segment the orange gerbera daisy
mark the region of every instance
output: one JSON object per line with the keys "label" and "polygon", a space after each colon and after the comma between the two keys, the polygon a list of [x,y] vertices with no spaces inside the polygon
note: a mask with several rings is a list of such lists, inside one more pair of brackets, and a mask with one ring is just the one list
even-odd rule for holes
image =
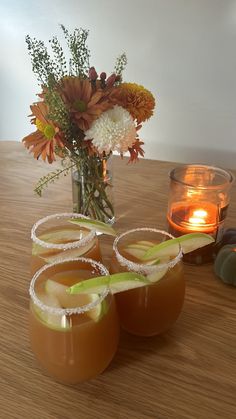
{"label": "orange gerbera daisy", "polygon": [[109,100],[109,92],[99,89],[93,90],[91,83],[88,79],[81,79],[77,77],[66,77],[61,81],[60,88],[60,93],[64,101],[69,108],[72,115],[74,121],[82,131],[87,131],[90,127],[92,122],[100,116],[102,112],[109,109],[113,107],[112,101]]}
{"label": "orange gerbera daisy", "polygon": [[27,149],[34,154],[34,158],[39,159],[40,155],[45,162],[46,158],[50,164],[55,160],[55,147],[64,147],[64,144],[61,138],[61,134],[59,132],[59,128],[51,121],[47,119],[48,110],[47,105],[43,102],[38,102],[31,106],[32,116],[31,123],[36,125],[37,129],[38,130],[25,137],[22,141]]}
{"label": "orange gerbera daisy", "polygon": [[139,124],[150,118],[153,114],[153,112],[155,105],[155,101],[154,97],[150,91],[146,89],[142,86],[135,83],[123,83],[118,87],[119,95],[119,104],[129,111],[132,116],[137,122]]}

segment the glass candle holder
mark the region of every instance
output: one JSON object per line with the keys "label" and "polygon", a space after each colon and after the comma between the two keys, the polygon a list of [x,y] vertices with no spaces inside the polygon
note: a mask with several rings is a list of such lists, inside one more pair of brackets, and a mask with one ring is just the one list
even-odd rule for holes
{"label": "glass candle holder", "polygon": [[124,233],[115,239],[113,247],[113,252],[110,269],[110,273],[116,273],[129,271],[143,274],[151,282],[146,286],[128,290],[116,294],[116,300],[121,326],[127,331],[133,334],[143,336],[149,336],[158,335],[166,331],[175,323],[181,312],[184,300],[185,290],[185,284],[182,260],[182,253],[179,245],[175,256],[167,257],[163,259],[156,265],[151,266],[141,261],[142,254],[147,250],[147,246],[151,246],[172,238],[172,236],[164,231],[150,228],[138,228]]}
{"label": "glass candle holder", "polygon": [[30,285],[30,338],[32,350],[44,370],[58,381],[63,383],[74,384],[87,380],[98,375],[109,365],[116,351],[119,338],[119,322],[114,297],[110,294],[108,286],[101,294],[79,295],[68,295],[66,289],[81,280],[109,274],[107,269],[100,263],[87,258],[74,258],[43,266],[34,276]]}
{"label": "glass candle holder", "polygon": [[170,173],[170,186],[167,216],[168,226],[168,230],[173,236],[177,237],[187,233],[198,232],[210,234],[215,239],[214,243],[185,255],[183,259],[185,263],[198,264],[208,263],[213,261],[220,247],[223,233],[224,222],[226,217],[230,199],[230,189],[234,180],[232,174],[225,170],[215,167],[204,165],[192,165],[185,165],[174,168]]}
{"label": "glass candle holder", "polygon": [[98,261],[102,261],[98,238],[95,231],[87,229],[68,222],[69,219],[76,218],[87,218],[86,216],[74,213],[61,213],[57,214],[53,214],[45,217],[36,222],[31,231],[32,246],[31,273],[34,274],[39,268],[45,264],[55,262],[64,258],[80,257],[81,256],[91,258]]}

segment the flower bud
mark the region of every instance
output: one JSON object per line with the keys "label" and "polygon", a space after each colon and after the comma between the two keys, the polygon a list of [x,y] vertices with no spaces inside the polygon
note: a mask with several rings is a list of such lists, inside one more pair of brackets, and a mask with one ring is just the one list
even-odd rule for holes
{"label": "flower bud", "polygon": [[111,74],[113,75],[109,76],[106,82],[106,86],[108,87],[112,87],[114,84],[116,80],[116,76],[115,74]]}
{"label": "flower bud", "polygon": [[121,81],[121,76],[120,75],[116,75],[115,82],[117,82]]}
{"label": "flower bud", "polygon": [[103,71],[100,75],[100,79],[103,80],[107,79],[106,78],[106,73],[104,72]]}
{"label": "flower bud", "polygon": [[89,70],[89,76],[90,80],[95,81],[97,79],[98,75],[94,67],[91,67]]}

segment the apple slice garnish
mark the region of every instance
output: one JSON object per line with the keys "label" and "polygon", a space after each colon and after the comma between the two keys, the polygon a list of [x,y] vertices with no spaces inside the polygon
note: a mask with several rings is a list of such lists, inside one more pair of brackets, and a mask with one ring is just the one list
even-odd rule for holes
{"label": "apple slice garnish", "polygon": [[116,232],[115,231],[111,226],[107,224],[97,220],[93,220],[88,218],[77,218],[68,220],[68,221],[73,224],[78,225],[81,227],[83,227],[89,230],[94,230],[99,233],[108,234],[106,235],[116,236]]}
{"label": "apple slice garnish", "polygon": [[213,237],[207,234],[203,233],[189,233],[191,234],[186,234],[176,238],[167,240],[160,243],[148,249],[142,257],[142,261],[155,260],[153,259],[162,258],[163,256],[167,256],[171,258],[177,256],[181,247],[184,254],[188,253],[205,246],[209,245],[215,241]]}
{"label": "apple slice garnish", "polygon": [[[39,319],[47,326],[53,329],[57,330],[61,330],[70,329],[71,327],[68,316],[59,314],[53,313],[48,312],[46,308],[44,309],[40,308],[35,303],[33,306],[36,314]],[[56,309],[60,309],[62,308],[60,303],[58,299],[55,295],[51,295],[43,293],[39,294],[37,294],[38,299],[44,304],[48,307],[51,307]]]}
{"label": "apple slice garnish", "polygon": [[[123,249],[125,253],[134,257],[140,260],[147,251],[149,249],[152,247],[153,247],[154,243],[149,241],[138,241],[136,242],[128,244],[124,249]],[[153,264],[148,262],[147,262],[149,264]]]}
{"label": "apple slice garnish", "polygon": [[110,275],[97,277],[82,281],[68,288],[67,291],[68,294],[78,294],[76,293],[84,294],[97,293],[99,294],[103,292],[105,288],[109,287],[112,294],[144,286],[150,284],[149,280],[144,276],[140,274],[133,272],[124,272]]}
{"label": "apple slice garnish", "polygon": [[[77,229],[71,230],[73,229],[69,229],[63,228],[63,229],[42,234],[38,238],[44,242],[52,244],[52,245],[57,244],[64,244],[76,241],[79,241],[89,234],[89,231]],[[41,255],[46,254],[44,255],[48,254],[49,250],[48,248],[44,247],[37,243],[33,242],[32,251],[32,255],[35,256]]]}

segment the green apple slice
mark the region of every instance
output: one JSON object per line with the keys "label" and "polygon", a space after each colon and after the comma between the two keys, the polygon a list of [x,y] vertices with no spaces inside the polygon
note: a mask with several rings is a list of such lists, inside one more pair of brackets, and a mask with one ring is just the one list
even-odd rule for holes
{"label": "green apple slice", "polygon": [[106,235],[116,236],[116,233],[114,229],[109,225],[100,221],[96,220],[89,219],[85,218],[77,218],[68,220],[70,223],[86,228],[90,230],[94,230],[99,233],[108,234]]}
{"label": "green apple slice", "polygon": [[87,299],[80,296],[71,296],[66,293],[67,286],[59,283],[50,279],[48,279],[45,284],[45,290],[48,296],[55,297],[57,298],[60,304],[60,307],[65,308],[74,308],[80,306],[85,305],[88,303]]}
{"label": "green apple slice", "polygon": [[130,245],[126,246],[123,250],[126,254],[135,257],[137,259],[141,259],[144,254],[146,253],[147,249],[148,248],[142,248],[138,247],[134,244],[135,245]]}
{"label": "green apple slice", "polygon": [[[35,304],[34,305],[34,310],[37,315],[41,321],[49,327],[56,330],[61,330],[70,329],[71,327],[70,322],[68,316],[65,315],[49,313],[48,311],[40,308]],[[56,296],[52,295],[44,294],[37,294],[38,298],[47,306],[55,308],[62,308],[59,301]]]}
{"label": "green apple slice", "polygon": [[155,245],[151,248],[146,251],[142,258],[143,261],[151,260],[164,257],[163,256],[175,257],[179,252],[179,245],[181,245],[182,250],[184,254],[191,252],[197,249],[213,243],[214,241],[213,237],[207,234],[203,233],[190,233],[176,238],[167,240],[159,244]]}
{"label": "green apple slice", "polygon": [[157,282],[164,277],[168,270],[168,267],[165,267],[162,269],[147,275],[147,279],[150,281],[148,282],[155,283]]}
{"label": "green apple slice", "polygon": [[69,258],[74,258],[82,256],[86,253],[93,247],[94,243],[94,241],[93,241],[88,244],[84,246],[77,247],[72,249],[64,250],[58,250],[58,253],[55,254],[50,256],[47,249],[43,249],[48,252],[40,255],[41,258],[45,260],[45,262],[49,263],[53,263]]}
{"label": "green apple slice", "polygon": [[[72,308],[81,307],[96,301],[99,297],[98,295],[93,293],[84,295],[84,294],[73,295],[69,295],[67,292],[68,287],[55,281],[48,279],[45,284],[45,291],[49,297],[56,297],[60,304],[60,307],[65,308]],[[104,302],[98,304],[92,309],[86,312],[87,316],[96,322],[100,318],[104,307],[102,306]]]}
{"label": "green apple slice", "polygon": [[[141,260],[144,255],[147,251],[149,249],[152,247],[153,247],[154,243],[149,241],[136,241],[138,242],[131,243],[126,246],[123,250],[129,255],[133,256],[138,259]],[[154,264],[158,263],[158,261],[150,262],[148,260],[147,264]]]}
{"label": "green apple slice", "polygon": [[150,241],[145,240],[141,240],[137,242],[138,244],[143,246],[147,248],[152,247],[154,243]]}
{"label": "green apple slice", "polygon": [[78,283],[67,289],[68,294],[75,294],[79,293],[84,294],[96,293],[101,294],[108,285],[112,294],[144,286],[150,284],[148,279],[142,275],[134,272],[122,272],[124,273],[119,273],[106,276],[95,277]]}
{"label": "green apple slice", "polygon": [[[39,236],[40,240],[53,244],[60,244],[67,243],[75,241],[78,241],[85,237],[89,232],[90,231],[83,230],[77,229],[79,230],[73,229],[75,230],[69,229],[61,229],[63,230],[52,231],[48,233],[43,234]],[[38,244],[33,242],[32,251],[32,255],[37,256],[42,254],[46,252],[48,253],[48,249],[46,249]]]}
{"label": "green apple slice", "polygon": [[151,247],[153,247],[154,243],[153,242],[145,241],[136,241],[138,242],[131,243],[127,245],[126,249],[135,249],[142,250],[146,251],[147,250]]}
{"label": "green apple slice", "polygon": [[[103,301],[87,312],[86,313],[89,318],[96,322],[100,320],[107,312],[108,308],[107,303],[105,300]],[[97,294],[90,294],[91,297],[90,302],[95,302],[99,297],[99,295]]]}

